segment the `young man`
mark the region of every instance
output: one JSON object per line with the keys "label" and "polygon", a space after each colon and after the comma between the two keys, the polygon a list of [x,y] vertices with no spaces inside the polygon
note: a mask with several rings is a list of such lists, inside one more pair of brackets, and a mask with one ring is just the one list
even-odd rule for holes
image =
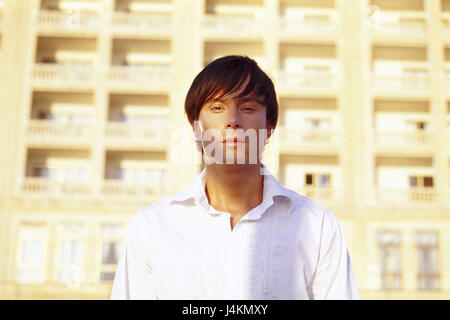
{"label": "young man", "polygon": [[358,293],[342,227],[331,211],[319,204],[280,185],[261,162],[260,157],[264,144],[277,123],[278,106],[273,83],[251,58],[239,56],[227,56],[216,60],[205,67],[194,80],[186,97],[185,110],[196,135],[201,141],[207,165],[194,182],[184,191],[141,209],[130,222],[122,256],[116,271],[111,298],[116,299],[360,299]]}

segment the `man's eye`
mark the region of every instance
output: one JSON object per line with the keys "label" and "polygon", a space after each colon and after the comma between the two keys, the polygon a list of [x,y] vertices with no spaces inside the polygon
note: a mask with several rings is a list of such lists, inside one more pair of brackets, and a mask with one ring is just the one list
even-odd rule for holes
{"label": "man's eye", "polygon": [[223,109],[222,108],[222,106],[218,105],[214,105],[210,107],[211,110],[216,111]]}
{"label": "man's eye", "polygon": [[252,107],[243,107],[242,110],[247,111],[253,111],[256,110]]}

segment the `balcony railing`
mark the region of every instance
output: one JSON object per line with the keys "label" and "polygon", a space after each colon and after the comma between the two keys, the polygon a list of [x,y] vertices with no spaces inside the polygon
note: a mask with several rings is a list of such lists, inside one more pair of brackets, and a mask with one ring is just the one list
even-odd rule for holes
{"label": "balcony railing", "polygon": [[293,145],[310,145],[317,146],[321,145],[323,146],[338,145],[340,138],[340,132],[336,131],[328,130],[310,130],[294,129],[283,127],[280,130],[280,141],[282,144]]}
{"label": "balcony railing", "polygon": [[374,84],[377,89],[396,90],[404,90],[425,89],[429,88],[430,81],[428,73],[416,73],[418,74],[390,75],[374,75],[373,80]]}
{"label": "balcony railing", "polygon": [[40,10],[38,18],[38,25],[41,31],[44,30],[53,32],[61,30],[68,31],[85,31],[90,32],[98,30],[99,22],[99,15],[96,13],[77,10],[70,12],[64,12],[49,10]]}
{"label": "balcony railing", "polygon": [[284,17],[279,17],[279,29],[281,33],[288,35],[296,35],[302,36],[306,35],[310,36],[329,35],[334,35],[337,31],[338,26],[337,19],[337,12],[334,10],[311,9],[307,10],[304,10],[302,16],[296,19]]}
{"label": "balcony railing", "polygon": [[226,15],[206,14],[204,17],[203,27],[207,32],[214,33],[219,32],[217,33],[233,34],[234,37],[236,34],[245,35],[249,33],[255,33],[262,32],[264,28],[263,20],[257,18],[246,15]]}
{"label": "balcony railing", "polygon": [[130,33],[128,32],[136,33],[143,33],[151,31],[159,31],[170,32],[172,25],[172,21],[170,13],[140,13],[118,12],[114,12],[112,19],[112,26],[116,32]]}
{"label": "balcony railing", "polygon": [[412,188],[403,190],[393,189],[392,190],[386,189],[377,189],[377,201],[381,203],[398,204],[402,205],[407,204],[431,204],[437,202],[437,191],[433,188],[416,188]]}
{"label": "balcony railing", "polygon": [[87,196],[91,194],[91,185],[87,182],[82,181],[78,182],[72,181],[57,181],[45,178],[33,177],[26,177],[22,185],[21,191],[25,194],[29,195],[44,196]]}
{"label": "balcony railing", "polygon": [[338,85],[338,79],[336,75],[332,73],[323,72],[313,72],[309,71],[292,73],[293,72],[280,71],[279,79],[280,85],[292,88],[301,89],[330,89],[328,90],[336,89]]}
{"label": "balcony railing", "polygon": [[129,122],[108,122],[105,129],[105,135],[107,138],[116,139],[143,138],[149,140],[161,142],[168,138],[168,131],[166,127],[162,126],[154,126],[137,123]]}
{"label": "balcony railing", "polygon": [[29,121],[27,129],[28,136],[31,138],[64,138],[79,139],[86,138],[90,137],[91,130],[91,126],[86,124],[63,123],[59,123],[54,121],[46,120],[38,120],[34,119]]}
{"label": "balcony railing", "polygon": [[171,75],[171,69],[170,65],[166,64],[154,64],[150,65],[118,66],[111,66],[110,68],[109,77],[110,81],[114,82],[122,86],[129,84],[136,86],[146,86],[166,84],[170,83]]}
{"label": "balcony railing", "polygon": [[441,278],[439,274],[435,271],[436,272],[431,272],[427,274],[420,274],[417,276],[418,288],[420,290],[439,290],[440,288],[440,284]]}
{"label": "balcony railing", "polygon": [[404,12],[400,13],[392,12],[378,12],[374,15],[371,27],[372,30],[375,35],[393,37],[405,37],[424,38],[427,32],[425,19],[423,14],[412,12]]}
{"label": "balcony railing", "polygon": [[385,147],[385,146],[398,148],[401,147],[409,147],[428,146],[432,143],[433,133],[429,131],[405,132],[384,131],[380,131],[376,133],[376,142],[379,147]]}
{"label": "balcony railing", "polygon": [[444,81],[444,83],[446,87],[450,87],[450,69],[446,70],[445,70],[443,75]]}
{"label": "balcony railing", "polygon": [[450,13],[448,12],[442,14],[442,35],[446,38],[450,38]]}
{"label": "balcony railing", "polygon": [[300,194],[305,196],[315,201],[321,202],[328,202],[328,203],[336,201],[342,200],[342,191],[334,188],[328,187],[319,187],[305,186],[301,188],[298,187],[294,188],[287,186],[288,189],[294,190]]}
{"label": "balcony railing", "polygon": [[106,196],[110,196],[120,198],[147,199],[152,196],[157,196],[162,194],[166,189],[162,183],[149,185],[128,182],[120,180],[115,180],[111,179],[109,180],[105,180],[103,184],[102,194]]}
{"label": "balcony railing", "polygon": [[50,63],[36,63],[32,70],[32,75],[33,79],[44,82],[69,83],[75,83],[92,84],[94,80],[95,76],[95,69],[94,65],[83,64],[69,63],[62,64]]}

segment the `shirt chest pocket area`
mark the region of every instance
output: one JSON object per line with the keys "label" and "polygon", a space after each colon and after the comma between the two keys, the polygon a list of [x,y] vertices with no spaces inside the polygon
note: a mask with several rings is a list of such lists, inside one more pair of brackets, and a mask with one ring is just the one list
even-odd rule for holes
{"label": "shirt chest pocket area", "polygon": [[202,268],[195,245],[191,243],[184,242],[165,246],[153,260],[152,267],[158,296],[162,299],[201,299],[205,291],[202,287],[203,282],[202,279],[202,270],[205,268]]}

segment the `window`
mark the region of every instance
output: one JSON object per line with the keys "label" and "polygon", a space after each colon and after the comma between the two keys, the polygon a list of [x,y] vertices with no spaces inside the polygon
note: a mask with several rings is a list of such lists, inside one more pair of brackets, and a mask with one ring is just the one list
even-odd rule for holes
{"label": "window", "polygon": [[116,266],[120,258],[122,251],[122,245],[124,238],[124,226],[120,224],[106,224],[103,226],[102,235],[103,239],[102,248],[101,270],[100,277],[100,281],[104,282],[111,281],[115,278],[114,277]]}
{"label": "window", "polygon": [[439,290],[439,278],[438,255],[438,236],[436,232],[420,232],[416,234],[416,241],[418,253],[418,290]]}
{"label": "window", "polygon": [[332,197],[331,188],[330,190],[331,182],[331,174],[315,173],[306,173],[304,182],[305,184],[305,192],[304,190],[306,196],[312,199],[319,200],[327,200]]}
{"label": "window", "polygon": [[428,123],[423,121],[410,121],[406,122],[406,128],[407,130],[412,132],[423,131],[427,129],[428,129]]}
{"label": "window", "polygon": [[433,177],[431,176],[409,176],[409,186],[413,188],[420,187],[432,187],[434,186],[433,181]]}
{"label": "window", "polygon": [[58,272],[58,281],[69,284],[74,283],[80,283],[83,279],[83,264],[84,240],[86,235],[84,226],[78,224],[67,224],[60,226],[60,235],[59,258],[57,262]]}
{"label": "window", "polygon": [[46,270],[45,266],[46,262],[47,242],[47,229],[42,225],[23,225],[19,227],[18,239],[17,271],[17,280],[25,282],[43,282],[46,278]]}
{"label": "window", "polygon": [[435,194],[433,190],[434,184],[434,180],[432,176],[418,176],[414,175],[408,177],[410,190],[409,195],[410,200],[417,202],[434,202]]}
{"label": "window", "polygon": [[320,144],[325,144],[330,143],[332,138],[330,130],[330,126],[331,122],[330,119],[318,118],[306,118],[304,127],[306,132],[303,135],[303,142],[310,143],[315,145]]}
{"label": "window", "polygon": [[305,186],[316,187],[322,188],[326,188],[330,187],[331,176],[330,174],[310,173],[306,173],[305,176]]}
{"label": "window", "polygon": [[162,169],[131,169],[118,168],[116,172],[117,179],[127,182],[141,185],[158,187],[167,184],[168,180],[168,175],[166,170]]}
{"label": "window", "polygon": [[308,118],[306,119],[305,120],[305,129],[308,130],[329,130],[330,128],[330,121],[329,119],[313,118]]}
{"label": "window", "polygon": [[381,289],[385,290],[392,289],[401,289],[401,275],[400,252],[400,236],[398,232],[389,232],[383,231],[378,233],[378,243],[380,255],[381,284]]}

